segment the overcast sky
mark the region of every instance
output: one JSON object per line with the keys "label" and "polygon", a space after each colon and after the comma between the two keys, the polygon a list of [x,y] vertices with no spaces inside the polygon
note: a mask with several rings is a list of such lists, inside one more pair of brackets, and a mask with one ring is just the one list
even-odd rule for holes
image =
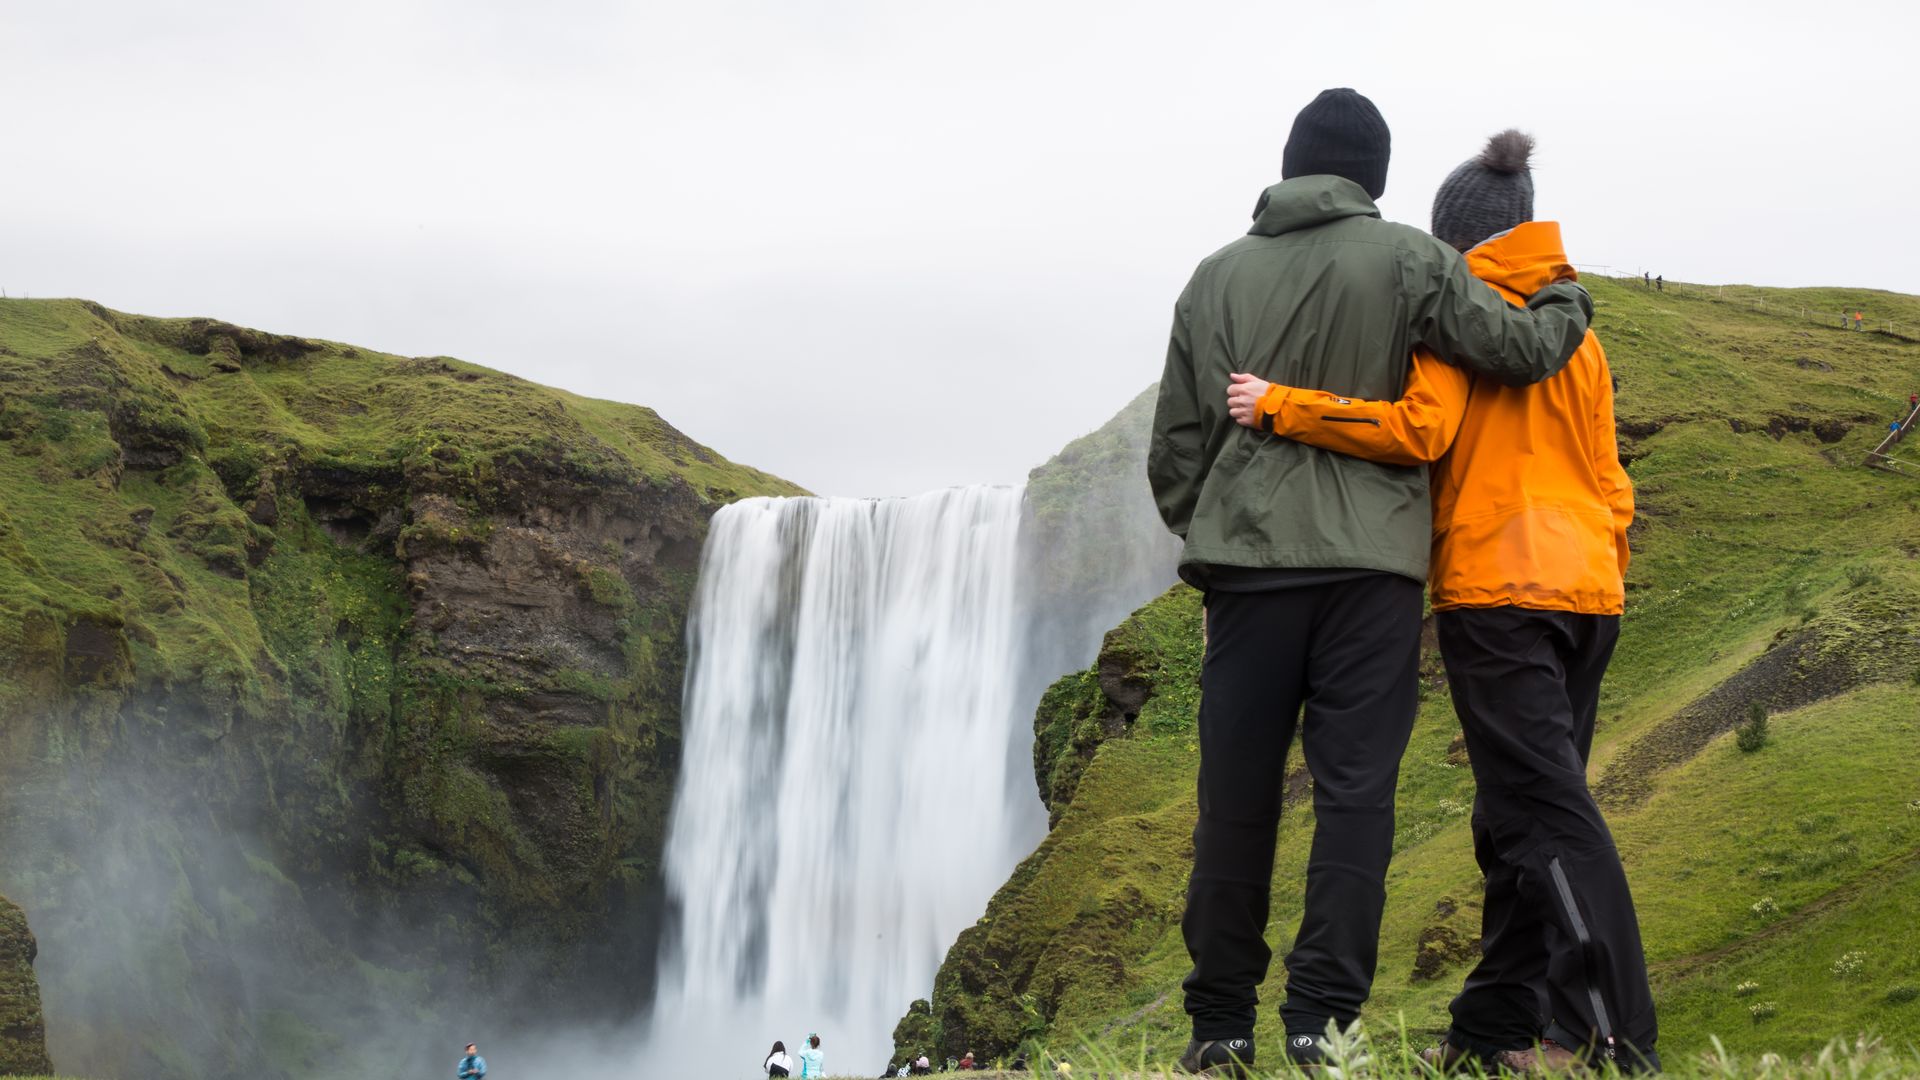
{"label": "overcast sky", "polygon": [[1919,292],[1920,92],[1912,80],[1920,18],[1910,4],[1406,4],[863,2],[844,0],[499,3],[474,0],[303,3],[1,0],[0,287],[13,294],[82,296],[137,313],[204,316],[407,354],[451,354],[585,394],[652,405],[697,440],[826,494],[893,495],[964,482],[1016,482],[1070,438],[1094,428],[1159,373],[1171,303],[1197,260],[1242,232],[1259,189],[1275,180],[1292,115],[1322,87],[1347,84],[1374,98],[1394,133],[1385,216],[1424,226],[1434,185],[1493,131],[1514,124],[1536,134],[1537,216],[1563,220],[1572,259],[1708,282],[1860,285]]}

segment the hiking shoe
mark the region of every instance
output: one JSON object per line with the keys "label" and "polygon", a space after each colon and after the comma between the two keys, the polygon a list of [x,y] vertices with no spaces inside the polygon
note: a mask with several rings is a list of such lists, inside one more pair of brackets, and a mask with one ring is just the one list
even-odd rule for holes
{"label": "hiking shoe", "polygon": [[1318,1067],[1326,1062],[1326,1044],[1318,1034],[1307,1032],[1289,1032],[1286,1039],[1286,1054],[1290,1062],[1296,1066],[1303,1069]]}
{"label": "hiking shoe", "polygon": [[1255,1048],[1251,1037],[1219,1040],[1191,1040],[1178,1062],[1179,1068],[1188,1073],[1232,1077],[1247,1077],[1254,1062]]}
{"label": "hiking shoe", "polygon": [[1419,1057],[1423,1063],[1442,1073],[1450,1073],[1477,1065],[1489,1073],[1529,1075],[1562,1074],[1584,1067],[1584,1063],[1576,1054],[1551,1040],[1542,1040],[1538,1046],[1496,1052],[1484,1055],[1463,1047],[1454,1046],[1443,1039],[1439,1046],[1423,1051]]}

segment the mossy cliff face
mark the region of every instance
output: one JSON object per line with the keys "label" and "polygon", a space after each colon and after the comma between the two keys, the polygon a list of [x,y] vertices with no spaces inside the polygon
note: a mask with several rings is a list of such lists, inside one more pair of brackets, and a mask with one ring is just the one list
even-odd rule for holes
{"label": "mossy cliff face", "polygon": [[37,945],[21,910],[4,897],[0,897],[0,1075],[39,1075],[53,1072],[47,1054],[39,991],[32,966],[37,952]]}
{"label": "mossy cliff face", "polygon": [[708,516],[730,499],[797,489],[716,457],[644,409],[584,399],[447,358],[403,358],[197,320],[147,320],[76,301],[0,301],[0,836],[0,885],[35,910],[53,1053],[63,1070],[104,1075],[292,1075],[430,1016],[468,1024],[638,1008],[647,991],[665,817],[677,758],[683,619]]}
{"label": "mossy cliff face", "polygon": [[[1619,381],[1620,444],[1639,500],[1622,638],[1601,697],[1591,774],[1633,883],[1661,1015],[1663,1056],[1685,1061],[1716,1037],[1739,1053],[1809,1054],[1833,1037],[1873,1031],[1898,1046],[1920,1039],[1920,957],[1885,931],[1920,919],[1920,800],[1914,763],[1920,728],[1920,488],[1913,479],[1860,465],[1920,380],[1920,345],[1804,324],[1777,312],[1798,310],[1799,294],[1767,290],[1765,309],[1674,286],[1662,295],[1599,280],[1596,327]],[[947,954],[927,1003],[916,1003],[895,1032],[899,1052],[1001,1056],[1033,1043],[1072,1057],[1088,1041],[1126,1061],[1174,1059],[1188,1037],[1179,984],[1189,965],[1178,927],[1191,855],[1202,629],[1198,596],[1178,586],[1114,629],[1090,667],[1055,682],[1036,712],[1034,766],[1054,827]],[[1467,827],[1474,786],[1440,668],[1429,646],[1420,714],[1400,772],[1395,844],[1374,994],[1364,1015],[1376,1037],[1427,1046],[1447,1025],[1446,1005],[1477,953],[1481,888]],[[1310,781],[1296,755],[1288,773],[1267,940],[1281,956],[1296,930],[1312,817]],[[1277,961],[1260,991],[1259,1044],[1277,1047],[1284,972]],[[1733,735],[1755,708],[1770,714],[1767,745],[1747,753]],[[1877,296],[1873,309],[1920,310],[1914,298]]]}

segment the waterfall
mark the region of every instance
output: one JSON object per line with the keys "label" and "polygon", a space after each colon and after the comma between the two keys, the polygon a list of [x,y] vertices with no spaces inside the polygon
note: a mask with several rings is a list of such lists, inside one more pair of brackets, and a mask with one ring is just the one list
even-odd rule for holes
{"label": "waterfall", "polygon": [[889,1056],[892,1025],[913,998],[926,996],[945,950],[1044,832],[1045,818],[1029,771],[1030,706],[1019,686],[1021,618],[1015,594],[1022,490],[973,486],[902,499],[752,499],[722,509],[712,521],[690,619],[683,754],[665,858],[669,922],[649,1042],[656,1064],[736,1058],[755,1064],[775,1037],[794,1050],[810,1031],[821,1034],[829,1073],[869,1075]]}

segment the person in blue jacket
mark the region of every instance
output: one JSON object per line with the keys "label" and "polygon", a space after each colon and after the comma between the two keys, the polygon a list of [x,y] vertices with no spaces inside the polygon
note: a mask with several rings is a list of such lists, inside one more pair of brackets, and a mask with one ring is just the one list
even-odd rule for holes
{"label": "person in blue jacket", "polygon": [[824,1077],[823,1055],[820,1049],[820,1037],[816,1034],[809,1034],[807,1045],[799,1054],[801,1069],[800,1076],[804,1078]]}
{"label": "person in blue jacket", "polygon": [[476,1044],[468,1044],[465,1049],[465,1053],[459,1062],[456,1075],[458,1080],[481,1080],[487,1075],[487,1065],[485,1059],[478,1054]]}

